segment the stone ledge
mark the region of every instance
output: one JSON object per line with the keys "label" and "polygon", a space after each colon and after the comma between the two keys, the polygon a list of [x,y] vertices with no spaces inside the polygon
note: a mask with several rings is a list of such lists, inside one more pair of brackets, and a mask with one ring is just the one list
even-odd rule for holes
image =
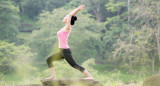
{"label": "stone ledge", "polygon": [[88,80],[78,79],[80,80],[74,79],[76,80],[72,79],[63,79],[65,80],[60,79],[60,80],[46,81],[42,81],[41,80],[42,84],[35,84],[21,85],[15,85],[18,86],[103,86],[100,82],[93,80]]}
{"label": "stone ledge", "polygon": [[155,75],[151,76],[144,80],[143,86],[160,86],[160,74]]}

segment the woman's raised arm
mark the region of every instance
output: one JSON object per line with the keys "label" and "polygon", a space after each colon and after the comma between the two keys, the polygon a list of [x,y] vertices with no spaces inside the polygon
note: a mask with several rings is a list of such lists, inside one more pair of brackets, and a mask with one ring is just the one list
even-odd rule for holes
{"label": "woman's raised arm", "polygon": [[67,17],[67,23],[66,24],[68,28],[70,25],[70,23],[72,15],[70,14],[68,14]]}
{"label": "woman's raised arm", "polygon": [[77,12],[82,10],[85,6],[86,5],[81,5],[75,9],[71,12],[69,13],[71,16],[75,16]]}
{"label": "woman's raised arm", "polygon": [[86,5],[81,5],[75,9],[63,18],[63,22],[67,22],[68,18],[68,15],[72,16],[71,17],[76,15],[77,12],[82,10],[85,6]]}

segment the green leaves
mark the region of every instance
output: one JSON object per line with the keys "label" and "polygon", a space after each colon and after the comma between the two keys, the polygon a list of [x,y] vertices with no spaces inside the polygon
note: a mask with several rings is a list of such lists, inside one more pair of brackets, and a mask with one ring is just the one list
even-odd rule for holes
{"label": "green leaves", "polygon": [[14,70],[18,67],[16,66],[19,66],[19,63],[24,62],[24,64],[29,63],[27,62],[30,57],[33,56],[33,52],[32,54],[29,50],[30,50],[30,48],[23,45],[21,46],[15,46],[15,44],[13,43],[9,43],[2,41],[0,41],[0,60],[1,58],[0,63],[0,72],[5,73],[12,71],[16,71]]}
{"label": "green leaves", "polygon": [[122,7],[125,7],[125,1],[117,1],[117,2],[113,0],[109,0],[109,1],[110,2],[105,5],[106,6],[106,10],[111,11],[113,13],[121,10]]}
{"label": "green leaves", "polygon": [[9,1],[1,0],[0,3],[0,31],[1,29],[0,34],[0,40],[9,40],[9,42],[17,41],[16,40],[17,38],[15,37],[19,34],[18,33],[19,17],[18,12],[19,11],[17,7],[14,6],[12,1],[8,0]]}
{"label": "green leaves", "polygon": [[24,0],[21,5],[22,5],[23,13],[24,14],[33,19],[37,20],[37,15],[38,17],[40,13],[45,10],[46,11],[50,11],[51,13],[52,10],[62,6],[66,3],[70,1],[71,0],[63,0],[59,1],[55,0]]}

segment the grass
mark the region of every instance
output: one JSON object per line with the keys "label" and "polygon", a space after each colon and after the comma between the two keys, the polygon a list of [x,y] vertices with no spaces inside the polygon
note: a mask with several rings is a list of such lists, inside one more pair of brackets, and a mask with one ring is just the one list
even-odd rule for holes
{"label": "grass", "polygon": [[[118,69],[114,71],[106,70],[108,69],[102,66],[102,65],[95,65],[94,61],[95,60],[91,59],[86,61],[81,65],[85,68],[92,74],[96,81],[98,81],[104,85],[105,86],[123,86],[127,84],[127,85],[132,84],[134,86],[142,86],[144,79],[151,75],[149,74],[140,75],[139,72],[142,72],[140,71],[136,73],[128,73],[123,71],[125,70],[118,70]],[[40,80],[43,78],[48,77],[50,75],[49,70],[44,68],[45,67],[39,67],[39,69],[31,73],[29,78],[23,78],[20,76],[19,76],[12,72],[5,75],[5,78],[3,83],[10,84],[10,85],[14,83],[15,85],[18,84],[40,84]],[[68,64],[64,61],[58,61],[60,62],[55,62],[54,65],[56,65],[55,67],[57,79],[62,79],[81,78],[83,76],[84,78],[83,74],[74,69]],[[93,66],[97,66],[97,67],[94,68]],[[104,68],[106,69],[101,69]],[[40,70],[43,69],[45,70]],[[97,68],[99,69],[95,69]]]}
{"label": "grass", "polygon": [[22,39],[27,40],[31,34],[32,33],[20,32],[18,36],[19,39]]}

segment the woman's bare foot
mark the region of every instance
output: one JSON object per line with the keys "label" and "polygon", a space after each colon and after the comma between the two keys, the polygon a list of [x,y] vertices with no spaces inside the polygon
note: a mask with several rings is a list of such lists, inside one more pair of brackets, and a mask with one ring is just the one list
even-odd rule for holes
{"label": "woman's bare foot", "polygon": [[55,77],[51,76],[49,77],[44,79],[51,80],[55,80],[57,78]]}
{"label": "woman's bare foot", "polygon": [[43,81],[42,79],[43,82],[48,81],[56,80],[56,77],[51,76],[47,78],[46,77]]}
{"label": "woman's bare foot", "polygon": [[85,69],[83,72],[87,77],[82,79],[86,80],[94,80],[94,79],[90,73]]}
{"label": "woman's bare foot", "polygon": [[94,80],[94,78],[92,77],[87,77],[82,79],[86,80]]}

